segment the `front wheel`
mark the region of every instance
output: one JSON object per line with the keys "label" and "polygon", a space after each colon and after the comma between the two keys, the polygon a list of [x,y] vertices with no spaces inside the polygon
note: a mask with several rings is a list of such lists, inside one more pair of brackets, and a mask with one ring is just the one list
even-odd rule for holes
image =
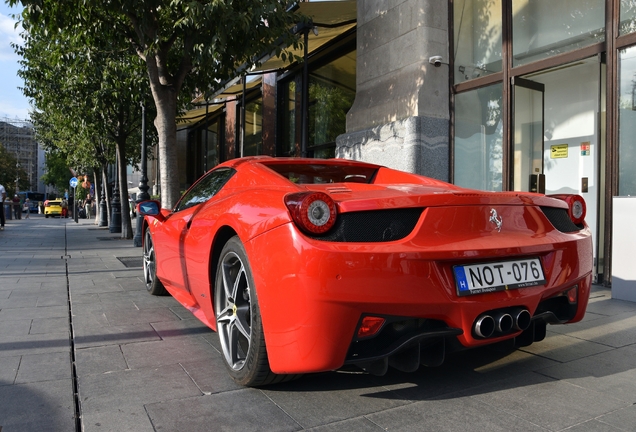
{"label": "front wheel", "polygon": [[231,377],[239,384],[246,386],[256,386],[270,384],[284,380],[285,376],[275,374],[270,370],[259,306],[251,270],[244,247],[236,235],[226,243],[221,253],[216,275],[214,300],[218,334],[220,338],[225,363]]}
{"label": "front wheel", "polygon": [[146,229],[144,236],[143,247],[143,265],[144,281],[146,285],[146,288],[150,294],[157,296],[165,296],[170,294],[156,276],[156,259],[154,245],[149,229]]}

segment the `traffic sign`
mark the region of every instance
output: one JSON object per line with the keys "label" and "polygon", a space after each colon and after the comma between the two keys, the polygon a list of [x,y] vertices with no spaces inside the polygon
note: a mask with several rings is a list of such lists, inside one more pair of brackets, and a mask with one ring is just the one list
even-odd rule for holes
{"label": "traffic sign", "polygon": [[71,187],[74,188],[78,185],[78,179],[76,177],[72,177],[69,182]]}

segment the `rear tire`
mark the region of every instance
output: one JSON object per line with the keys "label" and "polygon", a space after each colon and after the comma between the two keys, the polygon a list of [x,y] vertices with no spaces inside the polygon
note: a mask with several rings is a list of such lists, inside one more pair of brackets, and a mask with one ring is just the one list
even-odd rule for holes
{"label": "rear tire", "polygon": [[274,374],[270,369],[258,301],[251,270],[244,247],[236,235],[226,243],[221,252],[216,274],[214,300],[217,328],[222,348],[224,360],[229,373],[233,380],[242,386],[258,386],[275,383],[286,380],[287,376]]}
{"label": "rear tire", "polygon": [[147,291],[152,295],[159,296],[166,296],[170,294],[156,276],[156,259],[153,240],[149,229],[146,229],[144,236],[143,247],[143,261],[144,283],[145,281]]}

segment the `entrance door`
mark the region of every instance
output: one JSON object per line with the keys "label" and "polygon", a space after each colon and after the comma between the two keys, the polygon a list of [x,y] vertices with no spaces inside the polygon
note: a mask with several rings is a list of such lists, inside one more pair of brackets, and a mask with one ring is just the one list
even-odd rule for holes
{"label": "entrance door", "polygon": [[513,108],[513,133],[512,178],[513,190],[545,193],[545,180],[543,167],[544,129],[544,100],[545,86],[540,83],[526,79],[514,77],[512,86]]}
{"label": "entrance door", "polygon": [[599,197],[602,190],[599,173],[600,157],[603,153],[603,123],[599,121],[603,117],[602,102],[604,98],[602,91],[605,85],[602,65],[597,57],[594,57],[522,77],[515,77],[512,91],[514,111],[513,115],[514,150],[511,162],[514,190],[531,191],[533,187],[530,176],[539,174],[538,191],[548,194],[580,194],[585,200],[587,207],[586,221],[593,235],[595,275],[598,269],[599,253],[603,250],[598,235],[599,210],[602,206]]}

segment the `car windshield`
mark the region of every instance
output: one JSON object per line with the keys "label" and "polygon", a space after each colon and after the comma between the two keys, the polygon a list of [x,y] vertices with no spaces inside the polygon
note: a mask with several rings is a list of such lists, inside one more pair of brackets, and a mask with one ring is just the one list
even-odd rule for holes
{"label": "car windshield", "polygon": [[313,184],[336,183],[346,182],[367,183],[371,183],[378,169],[375,167],[353,165],[321,164],[268,163],[263,163],[268,167],[292,182],[299,184]]}

